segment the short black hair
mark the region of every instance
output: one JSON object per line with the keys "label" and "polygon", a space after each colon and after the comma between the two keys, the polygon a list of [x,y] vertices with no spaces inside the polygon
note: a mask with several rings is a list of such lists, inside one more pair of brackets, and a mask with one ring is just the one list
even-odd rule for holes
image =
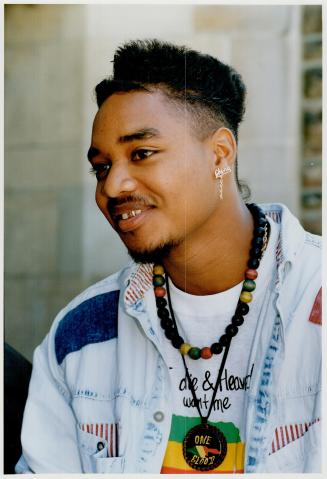
{"label": "short black hair", "polygon": [[[190,114],[195,132],[203,139],[221,126],[226,126],[232,131],[237,142],[238,136],[238,127],[244,117],[246,89],[241,77],[234,69],[208,54],[203,54],[183,46],[179,46],[154,39],[131,41],[118,48],[115,53],[113,63],[113,75],[100,82],[95,89],[97,103],[99,108],[108,97],[117,92],[161,90],[172,101],[177,105],[182,105]],[[235,170],[238,187],[242,190],[237,175],[237,162]]]}

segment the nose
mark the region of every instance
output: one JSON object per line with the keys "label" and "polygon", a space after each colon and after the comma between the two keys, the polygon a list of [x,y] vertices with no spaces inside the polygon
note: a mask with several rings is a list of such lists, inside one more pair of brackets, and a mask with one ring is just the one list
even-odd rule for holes
{"label": "nose", "polygon": [[125,166],[124,164],[119,162],[120,163],[113,164],[106,178],[102,188],[102,193],[108,197],[113,198],[135,191],[137,186],[137,181],[131,174],[129,170],[128,165]]}

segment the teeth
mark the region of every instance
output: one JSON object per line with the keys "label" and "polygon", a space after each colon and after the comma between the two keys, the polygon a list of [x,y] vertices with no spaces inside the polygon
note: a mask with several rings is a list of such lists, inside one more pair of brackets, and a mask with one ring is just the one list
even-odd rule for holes
{"label": "teeth", "polygon": [[121,216],[122,219],[125,220],[129,218],[134,217],[140,214],[141,214],[142,210],[132,210],[127,213],[123,213]]}

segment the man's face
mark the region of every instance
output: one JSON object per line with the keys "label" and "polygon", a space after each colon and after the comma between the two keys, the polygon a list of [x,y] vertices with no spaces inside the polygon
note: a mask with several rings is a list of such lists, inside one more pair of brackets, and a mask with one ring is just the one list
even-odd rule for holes
{"label": "man's face", "polygon": [[209,141],[200,141],[191,130],[189,114],[171,104],[161,92],[150,93],[138,91],[114,94],[105,101],[98,112],[94,121],[91,146],[88,156],[97,177],[96,200],[98,206],[111,225],[117,232],[127,247],[132,257],[142,261],[154,261],[158,251],[167,253],[171,248],[191,240],[193,236],[199,234],[217,206],[216,184],[214,180],[215,156]]}

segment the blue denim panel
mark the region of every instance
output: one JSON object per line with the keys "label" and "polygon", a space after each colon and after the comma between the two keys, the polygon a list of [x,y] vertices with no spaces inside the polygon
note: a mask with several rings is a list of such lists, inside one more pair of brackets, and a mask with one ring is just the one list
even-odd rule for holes
{"label": "blue denim panel", "polygon": [[263,455],[266,451],[264,449],[264,445],[267,441],[265,428],[267,424],[271,410],[272,377],[274,364],[275,359],[281,346],[281,336],[280,332],[281,328],[281,320],[279,315],[277,315],[274,322],[272,335],[264,360],[263,370],[261,375],[261,379],[256,400],[256,408],[255,415],[253,422],[252,436],[248,441],[247,445],[248,451],[246,469],[246,473],[253,473],[261,460]]}
{"label": "blue denim panel", "polygon": [[119,290],[98,295],[83,302],[75,308],[67,313],[67,314],[60,322],[57,329],[55,337],[55,351],[58,364],[61,364],[67,354],[79,350],[88,344],[102,342],[117,337],[117,329]]}

